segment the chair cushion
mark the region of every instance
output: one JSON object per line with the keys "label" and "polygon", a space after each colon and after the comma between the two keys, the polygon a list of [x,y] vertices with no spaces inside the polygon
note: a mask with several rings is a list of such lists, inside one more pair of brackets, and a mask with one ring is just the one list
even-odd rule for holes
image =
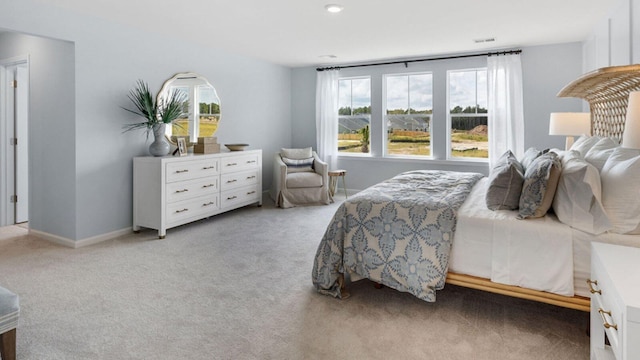
{"label": "chair cushion", "polygon": [[19,299],[17,295],[8,290],[4,288],[0,287],[0,334],[4,333],[17,327],[20,308],[19,307]]}
{"label": "chair cushion", "polygon": [[295,188],[322,187],[323,185],[323,180],[322,176],[314,172],[296,172],[294,173],[288,173],[286,180],[286,187],[290,189]]}

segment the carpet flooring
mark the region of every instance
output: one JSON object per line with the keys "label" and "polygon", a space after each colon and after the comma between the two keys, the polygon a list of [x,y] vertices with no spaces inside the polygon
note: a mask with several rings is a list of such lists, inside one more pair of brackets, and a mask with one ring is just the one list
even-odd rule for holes
{"label": "carpet flooring", "polygon": [[340,201],[330,205],[277,210],[268,198],[263,207],[251,206],[169,230],[166,239],[158,240],[156,231],[147,230],[84,248],[70,249],[29,236],[25,231],[0,229],[0,285],[20,294],[21,310],[17,350],[20,359],[360,359],[589,359],[589,339],[586,334],[589,318],[586,313],[449,285],[437,294],[437,303],[428,303],[388,288],[377,289],[367,280],[348,284],[351,298],[340,300],[318,294],[311,285],[311,270],[316,249],[327,225]]}

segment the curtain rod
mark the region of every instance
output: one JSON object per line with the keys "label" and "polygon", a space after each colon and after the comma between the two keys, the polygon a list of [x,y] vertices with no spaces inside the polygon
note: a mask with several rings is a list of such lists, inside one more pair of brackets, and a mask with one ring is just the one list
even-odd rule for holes
{"label": "curtain rod", "polygon": [[398,64],[404,64],[406,68],[408,65],[408,63],[441,60],[455,59],[472,57],[483,56],[491,56],[504,55],[519,54],[523,51],[520,49],[516,50],[512,50],[496,52],[491,52],[471,54],[450,56],[418,59],[383,62],[373,63],[354,65],[338,66],[332,67],[325,67],[317,68],[316,71],[334,70],[338,70],[348,68],[376,66]]}

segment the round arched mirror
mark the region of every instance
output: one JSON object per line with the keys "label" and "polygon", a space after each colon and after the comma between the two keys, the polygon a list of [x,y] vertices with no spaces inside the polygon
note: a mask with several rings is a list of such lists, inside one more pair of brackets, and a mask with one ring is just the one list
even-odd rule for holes
{"label": "round arched mirror", "polygon": [[185,94],[185,101],[183,107],[183,114],[172,125],[166,127],[166,135],[175,145],[177,137],[186,137],[189,143],[196,143],[199,137],[209,137],[214,135],[218,127],[221,113],[220,100],[214,87],[209,83],[207,79],[195,73],[178,73],[165,82],[158,95],[157,101],[160,105],[173,92],[180,92]]}

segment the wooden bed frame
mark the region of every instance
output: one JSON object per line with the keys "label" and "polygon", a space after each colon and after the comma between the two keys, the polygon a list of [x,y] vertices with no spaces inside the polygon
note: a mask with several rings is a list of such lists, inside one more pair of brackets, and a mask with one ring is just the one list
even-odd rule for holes
{"label": "wooden bed frame", "polygon": [[[566,86],[558,93],[557,97],[575,97],[584,99],[589,103],[592,120],[592,135],[613,137],[620,141],[624,130],[629,92],[634,91],[640,91],[640,65],[631,65],[602,68],[586,74],[580,77]],[[459,274],[449,272],[446,279],[447,283],[494,293],[546,303],[559,306],[589,312],[590,308],[590,299],[582,296],[569,297],[520,287],[495,283],[485,278]]]}
{"label": "wooden bed frame", "polygon": [[476,289],[508,296],[536,301],[563,307],[589,312],[590,310],[590,299],[585,297],[579,296],[569,297],[541,291],[533,290],[516,286],[502,284],[493,282],[489,279],[449,272],[446,279],[446,283],[459,286]]}

